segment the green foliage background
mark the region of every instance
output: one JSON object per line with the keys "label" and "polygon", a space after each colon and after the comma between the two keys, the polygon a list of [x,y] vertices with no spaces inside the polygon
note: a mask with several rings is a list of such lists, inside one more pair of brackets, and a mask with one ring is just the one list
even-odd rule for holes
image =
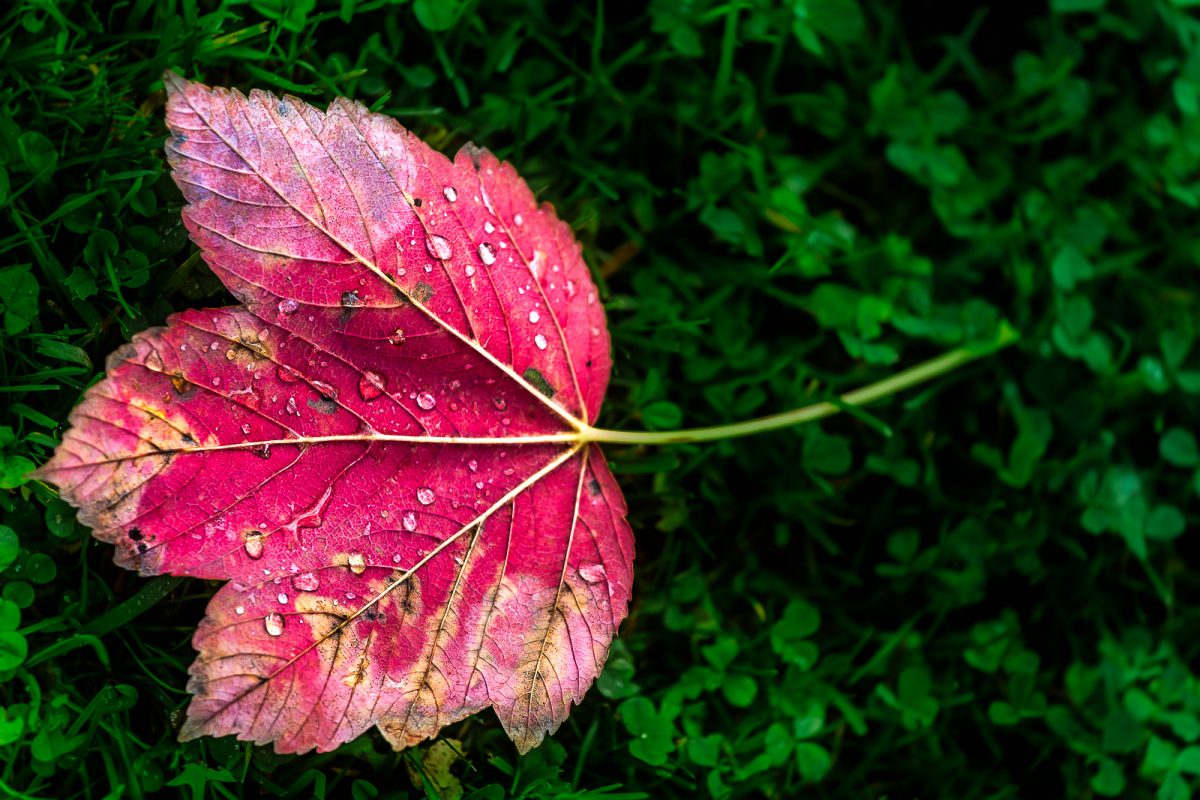
{"label": "green foliage background", "polygon": [[168,66],[211,83],[289,91],[317,103],[344,94],[391,114],[447,152],[470,138],[509,159],[574,226],[605,289],[617,365],[603,424],[638,429],[721,423],[815,402],[962,344],[990,340],[1005,321],[1021,334],[1018,346],[872,409],[760,438],[672,449],[611,448],[640,542],[634,605],[603,678],[550,743],[519,759],[490,714],[448,729],[466,757],[453,765],[466,797],[1152,798],[1181,800],[1200,790],[1200,583],[1198,579],[1200,334],[1200,8],[1195,0],[1054,0],[975,3],[871,0],[655,0],[632,17],[624,4],[317,0],[13,0],[0,11],[0,298],[3,315],[0,406],[0,793],[20,797],[458,797],[427,747],[396,755],[372,735],[331,754],[285,757],[223,739],[177,744],[191,634],[213,586],[163,577],[147,581],[117,569],[49,488],[22,477],[51,452],[67,412],[116,345],[179,308],[229,302],[180,229],[180,196],[164,172],[161,73]]}

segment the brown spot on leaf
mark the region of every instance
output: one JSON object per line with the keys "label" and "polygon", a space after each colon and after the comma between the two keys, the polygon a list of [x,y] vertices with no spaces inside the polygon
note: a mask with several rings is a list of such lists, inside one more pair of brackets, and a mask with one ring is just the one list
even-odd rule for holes
{"label": "brown spot on leaf", "polygon": [[170,378],[173,389],[181,400],[187,400],[194,396],[197,390],[195,385],[190,382],[180,373],[173,373]]}
{"label": "brown spot on leaf", "polygon": [[411,293],[411,297],[418,302],[424,304],[434,296],[434,287],[422,281],[417,283]]}
{"label": "brown spot on leaf", "polygon": [[339,407],[337,403],[329,398],[322,397],[315,399],[309,399],[307,402],[308,407],[323,414],[330,415],[335,414]]}

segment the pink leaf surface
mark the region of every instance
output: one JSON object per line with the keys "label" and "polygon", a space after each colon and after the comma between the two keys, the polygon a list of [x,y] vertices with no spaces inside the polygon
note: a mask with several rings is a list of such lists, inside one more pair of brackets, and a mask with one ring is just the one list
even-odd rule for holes
{"label": "pink leaf surface", "polygon": [[117,564],[145,575],[167,573],[223,580],[195,634],[188,715],[180,737],[231,734],[287,752],[332,749],[374,726],[399,750],[436,734],[440,728],[491,705],[520,750],[527,751],[556,729],[595,679],[629,603],[634,549],[623,499],[598,447],[581,436],[598,413],[611,369],[605,316],[574,236],[549,205],[539,205],[512,167],[469,145],[449,161],[393,121],[344,99],[323,112],[291,97],[210,88],[167,74],[168,159],[186,200],[183,220],[205,259],[242,305],[174,314],[165,327],[144,331],[110,357],[106,378],[87,391],[56,454],[38,476],[57,485],[98,539],[115,544]]}

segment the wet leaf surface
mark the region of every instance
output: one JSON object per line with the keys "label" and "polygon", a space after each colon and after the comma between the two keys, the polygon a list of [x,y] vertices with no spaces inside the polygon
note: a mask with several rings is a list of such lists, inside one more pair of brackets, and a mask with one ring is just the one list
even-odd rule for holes
{"label": "wet leaf surface", "polygon": [[146,575],[169,573],[224,581],[197,630],[184,737],[232,734],[288,752],[332,749],[376,725],[398,750],[432,736],[445,725],[491,705],[522,752],[559,726],[596,677],[629,603],[633,547],[624,501],[599,449],[578,435],[597,415],[611,369],[606,321],[577,242],[549,205],[539,205],[513,167],[470,145],[449,161],[388,118],[341,99],[323,112],[295,99],[211,88],[168,75],[168,159],[188,203],[183,220],[208,263],[241,305],[176,314],[166,326],[141,333],[109,358],[106,378],[87,392],[57,453],[38,475],[56,484],[97,538],[115,544],[117,563]]}

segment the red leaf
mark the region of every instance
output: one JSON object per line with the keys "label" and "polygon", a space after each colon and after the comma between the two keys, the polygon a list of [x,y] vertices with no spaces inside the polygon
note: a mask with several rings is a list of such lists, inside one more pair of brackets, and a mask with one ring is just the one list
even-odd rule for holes
{"label": "red leaf", "polygon": [[106,378],[87,392],[55,457],[40,470],[128,569],[225,580],[193,638],[199,655],[190,672],[193,697],[181,737],[232,734],[288,752],[332,749],[376,725],[398,750],[490,705],[522,752],[558,727],[598,674],[630,598],[633,544],[622,496],[598,448],[580,434],[597,416],[611,368],[604,314],[573,234],[548,205],[539,206],[512,167],[469,145],[451,162],[388,118],[341,99],[323,113],[293,98],[208,88],[168,74],[168,158],[188,203],[182,218],[207,261],[242,306],[175,314],[166,327],[143,332],[109,358]]}

